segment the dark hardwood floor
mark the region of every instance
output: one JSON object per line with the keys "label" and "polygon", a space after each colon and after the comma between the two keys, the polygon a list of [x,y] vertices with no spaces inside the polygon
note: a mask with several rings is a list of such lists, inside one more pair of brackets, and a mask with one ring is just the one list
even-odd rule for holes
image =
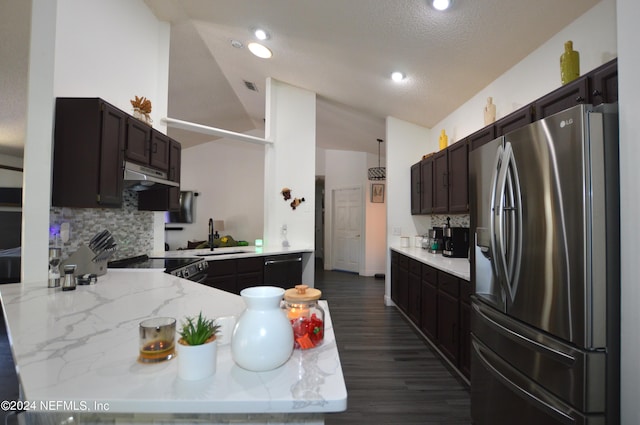
{"label": "dark hardwood floor", "polygon": [[[326,425],[358,424],[429,425],[441,424],[452,425],[470,424],[470,401],[468,389],[458,377],[454,375],[395,307],[384,307],[384,280],[358,276],[350,273],[327,271],[316,268],[315,286],[323,291],[322,298],[328,300],[348,393],[348,408],[346,412],[326,415]],[[0,400],[15,400],[18,396],[18,386],[3,319],[0,313]],[[4,424],[4,412],[0,412],[0,424]],[[11,417],[9,423],[15,423]]]}
{"label": "dark hardwood floor", "polygon": [[328,301],[335,332],[348,394],[348,408],[346,412],[326,415],[326,425],[357,424],[413,424],[417,425],[454,424],[470,424],[470,398],[468,389],[461,379],[452,373],[445,364],[396,308],[384,306],[384,280],[342,272],[326,271],[316,268],[315,286],[323,291],[322,298]]}

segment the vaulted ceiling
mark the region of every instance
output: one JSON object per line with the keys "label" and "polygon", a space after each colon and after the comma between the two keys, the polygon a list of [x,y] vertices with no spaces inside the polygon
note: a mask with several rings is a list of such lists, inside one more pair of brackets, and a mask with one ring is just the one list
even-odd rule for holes
{"label": "vaulted ceiling", "polygon": [[[384,138],[384,119],[391,116],[430,128],[598,2],[594,0],[454,0],[452,9],[445,12],[436,11],[423,0],[144,0],[158,18],[171,23],[171,34],[168,113],[170,117],[237,132],[263,136],[265,113],[265,80],[269,77],[315,92],[317,96],[317,146],[328,149],[340,149],[377,153],[377,138]],[[17,56],[16,42],[28,42],[28,8],[20,7],[21,1],[1,0],[3,11],[0,15],[0,53],[3,58],[0,92],[3,99],[17,99],[11,102],[0,102],[0,152],[20,153],[24,137],[24,104],[15,93],[26,93],[27,56]],[[273,51],[272,59],[261,59],[252,55],[245,46],[254,39],[251,29],[262,27],[271,34],[263,43]],[[184,148],[211,140],[210,136],[170,128],[169,133],[181,142]],[[391,82],[390,73],[397,69],[408,76],[400,83]],[[257,91],[248,90],[246,82],[253,83]]]}

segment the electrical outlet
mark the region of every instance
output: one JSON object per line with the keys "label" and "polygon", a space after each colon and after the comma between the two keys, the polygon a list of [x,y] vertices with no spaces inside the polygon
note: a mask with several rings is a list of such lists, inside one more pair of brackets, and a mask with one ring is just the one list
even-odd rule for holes
{"label": "electrical outlet", "polygon": [[401,228],[402,227],[393,227],[393,235],[396,236],[401,236],[402,231]]}

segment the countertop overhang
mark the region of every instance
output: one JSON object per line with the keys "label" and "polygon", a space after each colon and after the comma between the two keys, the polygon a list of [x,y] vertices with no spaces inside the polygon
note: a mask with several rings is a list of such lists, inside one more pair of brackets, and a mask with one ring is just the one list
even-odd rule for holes
{"label": "countertop overhang", "polygon": [[407,247],[391,246],[390,249],[450,274],[468,281],[470,281],[470,263],[468,258],[454,258],[446,257],[441,254],[430,253],[428,250],[417,247]]}
{"label": "countertop overhang", "polygon": [[212,252],[209,248],[203,249],[192,249],[169,251],[159,251],[149,254],[150,257],[167,257],[171,258],[180,257],[198,257],[206,259],[208,261],[263,256],[280,255],[302,253],[313,253],[314,249],[302,246],[283,247],[281,246],[265,246],[261,247],[251,246],[237,246],[233,247],[227,247],[215,248]]}
{"label": "countertop overhang", "polygon": [[241,314],[245,307],[242,297],[156,271],[143,273],[124,270],[111,270],[94,285],[80,286],[74,291],[65,292],[47,287],[46,283],[1,285],[0,292],[8,333],[24,400],[34,402],[35,410],[42,410],[40,402],[61,401],[83,401],[79,406],[109,405],[108,413],[290,413],[299,414],[345,411],[347,394],[329,312],[325,301],[325,340],[320,347],[304,351],[296,350],[284,366],[268,372],[252,372],[242,369],[232,361],[230,345],[219,345],[216,373],[213,377],[194,382],[183,381],[177,377],[177,363],[175,359],[156,364],[138,364],[138,324],[142,319],[158,316],[170,316],[180,320],[187,315],[196,315],[200,312],[213,317]]}

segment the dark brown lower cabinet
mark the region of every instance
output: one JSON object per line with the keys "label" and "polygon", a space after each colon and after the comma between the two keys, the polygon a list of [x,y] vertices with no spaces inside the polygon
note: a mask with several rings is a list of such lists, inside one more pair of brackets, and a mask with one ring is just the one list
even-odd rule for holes
{"label": "dark brown lower cabinet", "polygon": [[419,324],[421,320],[421,263],[415,260],[411,259],[409,261],[409,268],[407,290],[407,313],[413,322]]}
{"label": "dark brown lower cabinet", "polygon": [[391,298],[399,309],[403,311],[414,324],[465,377],[470,378],[470,296],[473,291],[473,285],[469,282],[396,252],[391,251]]}
{"label": "dark brown lower cabinet", "polygon": [[230,259],[228,260],[217,260],[208,262],[207,277],[202,283],[206,285],[232,293],[237,293],[236,284],[237,264],[235,259]]}
{"label": "dark brown lower cabinet", "polygon": [[[236,294],[246,288],[255,286],[274,285],[265,278],[265,263],[266,259],[288,259],[291,255],[279,255],[267,257],[261,256],[221,260],[212,260],[208,262],[207,276],[202,284]],[[297,268],[295,270],[296,278],[292,278],[292,282],[297,282],[293,284],[284,282],[281,284],[275,285],[287,289],[302,281],[302,270]]]}

